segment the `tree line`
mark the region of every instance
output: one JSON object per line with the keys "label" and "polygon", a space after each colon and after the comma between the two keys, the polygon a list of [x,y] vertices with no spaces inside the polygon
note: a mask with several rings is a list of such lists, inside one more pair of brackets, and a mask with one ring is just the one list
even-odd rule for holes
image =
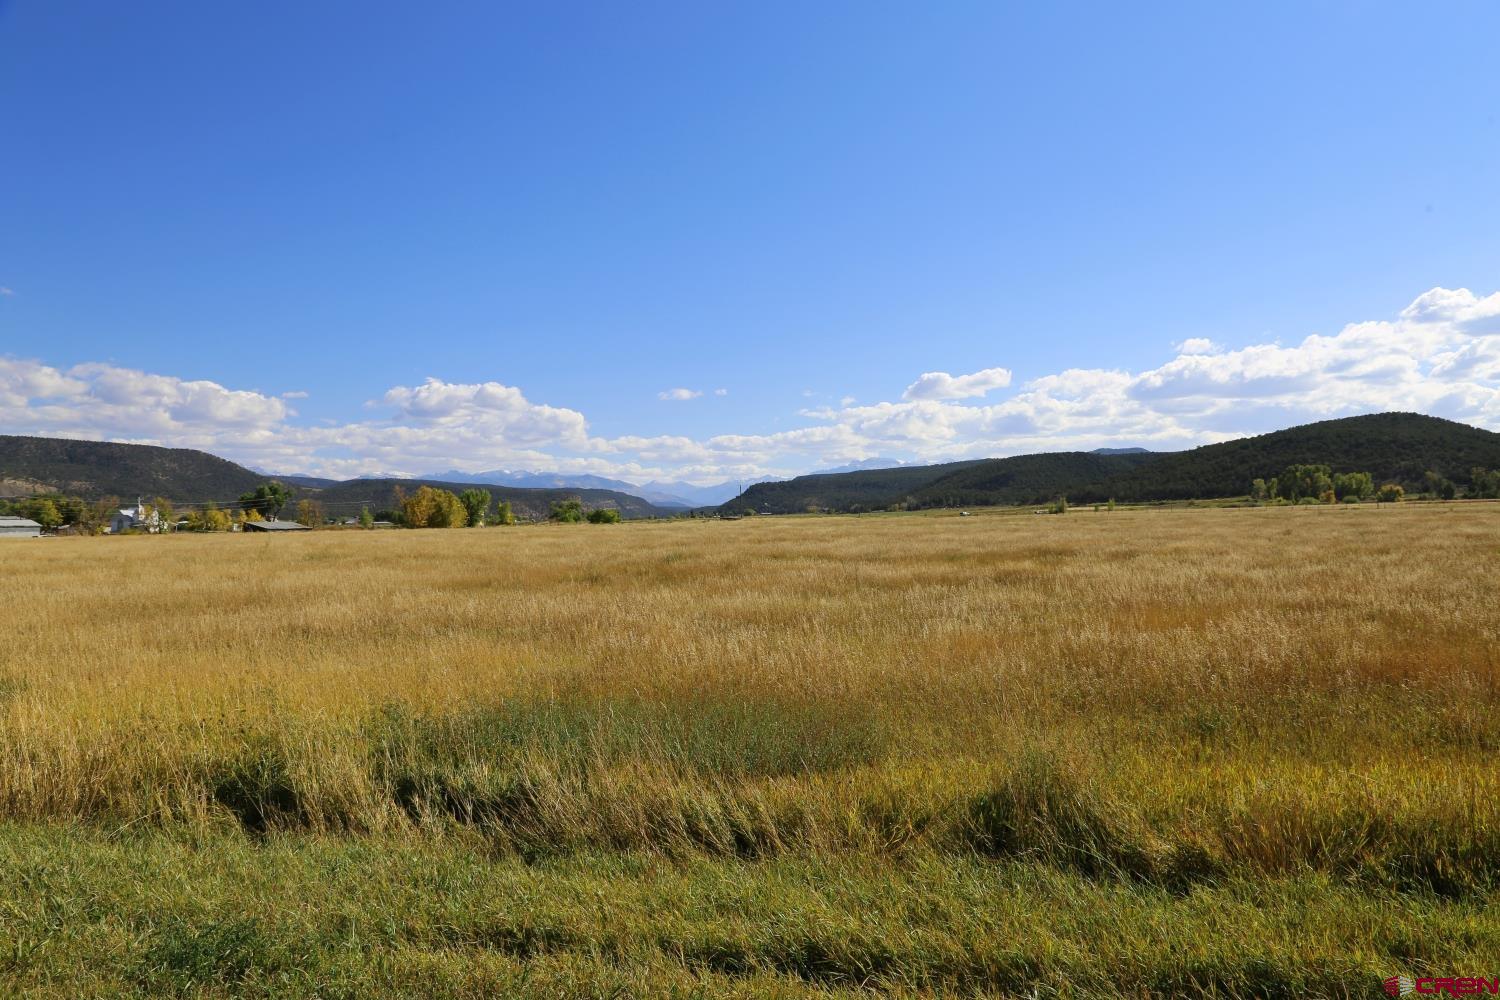
{"label": "tree line", "polygon": [[[312,498],[295,499],[287,486],[275,481],[264,483],[224,507],[208,501],[179,512],[169,499],[158,496],[144,506],[144,519],[130,530],[166,533],[175,531],[222,532],[237,530],[246,523],[280,519],[289,509],[296,522],[315,529],[331,523],[323,504]],[[355,520],[360,527],[370,529],[380,521],[411,528],[437,528],[515,525],[519,520],[508,500],[495,501],[489,490],[474,488],[457,493],[425,484],[410,494],[397,487],[394,508],[372,511],[367,504]],[[118,498],[110,497],[89,501],[61,494],[43,494],[12,500],[0,499],[0,515],[14,515],[34,520],[49,532],[66,527],[80,534],[105,534],[122,505]],[[547,519],[560,523],[618,523],[622,514],[615,508],[586,509],[579,498],[571,498],[553,502]]]}
{"label": "tree line", "polygon": [[[451,528],[483,526],[487,524],[504,526],[517,524],[517,519],[509,501],[501,500],[491,510],[493,499],[490,491],[477,488],[467,489],[457,494],[441,488],[423,485],[409,496],[399,486],[396,490],[397,510],[389,512],[389,519],[403,527],[414,528]],[[548,520],[560,523],[618,523],[622,517],[615,508],[597,508],[586,512],[581,499],[571,498],[552,502]]]}
{"label": "tree line", "polygon": [[[1394,502],[1406,499],[1406,490],[1400,483],[1388,482],[1377,486],[1369,472],[1333,473],[1329,465],[1309,464],[1289,465],[1280,475],[1268,479],[1256,478],[1251,482],[1250,497],[1256,502],[1301,504],[1318,503],[1355,503],[1369,501]],[[1500,471],[1477,467],[1470,469],[1470,481],[1462,496],[1472,499],[1500,499]],[[1455,482],[1430,469],[1423,477],[1424,492],[1418,495],[1431,499],[1451,500],[1458,498],[1460,491]]]}

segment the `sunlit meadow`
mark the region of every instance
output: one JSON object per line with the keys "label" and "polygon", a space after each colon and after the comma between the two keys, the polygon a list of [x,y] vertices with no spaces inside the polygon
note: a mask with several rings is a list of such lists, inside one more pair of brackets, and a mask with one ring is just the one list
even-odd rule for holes
{"label": "sunlit meadow", "polygon": [[901,514],[443,530],[25,540],[0,543],[8,603],[0,627],[0,990],[42,996],[807,996],[875,991],[916,995],[1368,995],[1391,973],[1500,974],[1500,920],[1488,907],[1500,885],[1499,504],[1414,504],[1340,507]]}

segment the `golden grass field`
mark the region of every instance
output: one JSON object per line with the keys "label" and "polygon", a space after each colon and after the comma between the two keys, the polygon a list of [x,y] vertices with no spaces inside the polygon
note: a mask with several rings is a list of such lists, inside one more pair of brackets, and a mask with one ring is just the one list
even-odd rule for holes
{"label": "golden grass field", "polygon": [[916,995],[1373,995],[1386,974],[1500,975],[1500,769],[1499,504],[1410,504],[1375,507],[1141,510],[772,518],[451,530],[70,539],[0,542],[9,602],[0,625],[0,992],[44,996],[793,996],[880,992]]}

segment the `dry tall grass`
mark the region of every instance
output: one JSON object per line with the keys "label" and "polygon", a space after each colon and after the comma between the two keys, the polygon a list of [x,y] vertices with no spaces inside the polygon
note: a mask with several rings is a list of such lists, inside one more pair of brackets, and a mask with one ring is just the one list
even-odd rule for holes
{"label": "dry tall grass", "polygon": [[1076,872],[1178,885],[1234,874],[1318,870],[1365,882],[1462,896],[1491,889],[1500,870],[1500,775],[1493,766],[1500,618],[1493,577],[1500,540],[1500,508],[1418,504],[1395,507],[1075,512],[1062,517],[917,515],[394,532],[23,541],[0,545],[9,606],[0,621],[0,818],[120,827],[290,829],[422,838],[454,835],[523,854],[589,848],[765,856],[792,850],[933,851],[1026,858]]}

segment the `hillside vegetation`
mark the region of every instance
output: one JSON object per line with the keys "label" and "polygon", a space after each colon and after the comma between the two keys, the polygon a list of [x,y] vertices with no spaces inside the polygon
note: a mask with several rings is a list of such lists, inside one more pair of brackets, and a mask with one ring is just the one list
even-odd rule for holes
{"label": "hillside vegetation", "polygon": [[1104,454],[1077,452],[1027,455],[981,462],[941,476],[912,492],[906,503],[915,507],[1023,504],[1045,503],[1061,495],[1081,500],[1100,493],[1108,494],[1110,482],[1116,477],[1138,466],[1158,461],[1163,456],[1147,453]]}
{"label": "hillside vegetation", "polygon": [[1411,413],[1380,413],[1319,422],[1262,435],[1171,453],[1052,453],[894,470],[899,479],[872,472],[810,477],[752,487],[740,501],[725,505],[724,510],[746,507],[774,513],[792,513],[814,508],[842,511],[981,505],[1042,504],[1062,495],[1079,504],[1113,499],[1128,502],[1245,496],[1255,478],[1271,479],[1293,464],[1329,465],[1333,472],[1369,472],[1377,483],[1394,482],[1412,491],[1421,487],[1428,470],[1466,487],[1473,468],[1500,469],[1500,434],[1447,420]]}
{"label": "hillside vegetation", "polygon": [[1500,943],[1499,605],[1474,574],[1497,554],[1494,504],[1085,511],[1048,519],[1004,514],[633,522],[604,532],[549,525],[503,530],[13,541],[3,554],[14,614],[0,619],[1,994],[30,996],[379,997],[1358,996],[1394,973],[1491,974]]}
{"label": "hillside vegetation", "polygon": [[[272,479],[290,487],[294,498],[314,499],[333,515],[355,516],[363,506],[375,510],[395,510],[397,487],[411,493],[425,484],[459,493],[476,484],[404,479],[359,479],[340,481],[303,476],[269,476],[201,451],[64,439],[0,436],[0,497],[34,494],[56,494],[91,501],[107,497],[126,499],[163,497],[183,509],[211,502],[232,507],[239,497]],[[486,484],[496,501],[509,502],[518,517],[544,520],[554,502],[579,497],[587,509],[614,508],[625,518],[667,516],[681,512],[680,508],[660,508],[639,497],[614,490],[549,488],[541,489]]]}
{"label": "hillside vegetation", "polygon": [[460,493],[477,485],[491,493],[496,502],[509,502],[517,517],[533,520],[546,519],[554,503],[574,498],[581,500],[586,509],[615,508],[627,519],[673,515],[681,510],[659,508],[639,497],[610,490],[553,488],[541,489],[431,480],[385,479],[356,479],[317,490],[303,489],[301,493],[314,497],[331,511],[355,513],[362,505],[374,510],[394,509],[399,506],[396,499],[398,489],[409,494],[424,486]]}
{"label": "hillside vegetation", "polygon": [[739,498],[727,502],[720,508],[726,511],[753,510],[757,512],[792,513],[824,509],[844,511],[882,509],[899,497],[918,490],[940,475],[983,463],[968,461],[928,466],[906,466],[874,470],[806,475],[789,480],[757,483],[748,488]]}
{"label": "hillside vegetation", "polygon": [[69,494],[93,500],[102,497],[168,496],[182,503],[234,497],[264,481],[267,477],[216,456],[196,450],[76,440],[0,435],[0,495],[42,492]]}
{"label": "hillside vegetation", "polygon": [[[1334,472],[1369,471],[1377,483],[1394,482],[1413,490],[1420,488],[1427,470],[1433,471],[1461,485],[1468,485],[1472,468],[1500,469],[1500,434],[1453,421],[1412,413],[1381,413],[1327,421],[1162,456],[1155,461],[1113,478],[1106,486],[1120,500],[1182,499],[1243,495],[1254,478],[1271,478],[1292,464],[1328,464]],[[1079,500],[1103,499],[1094,495]]]}

